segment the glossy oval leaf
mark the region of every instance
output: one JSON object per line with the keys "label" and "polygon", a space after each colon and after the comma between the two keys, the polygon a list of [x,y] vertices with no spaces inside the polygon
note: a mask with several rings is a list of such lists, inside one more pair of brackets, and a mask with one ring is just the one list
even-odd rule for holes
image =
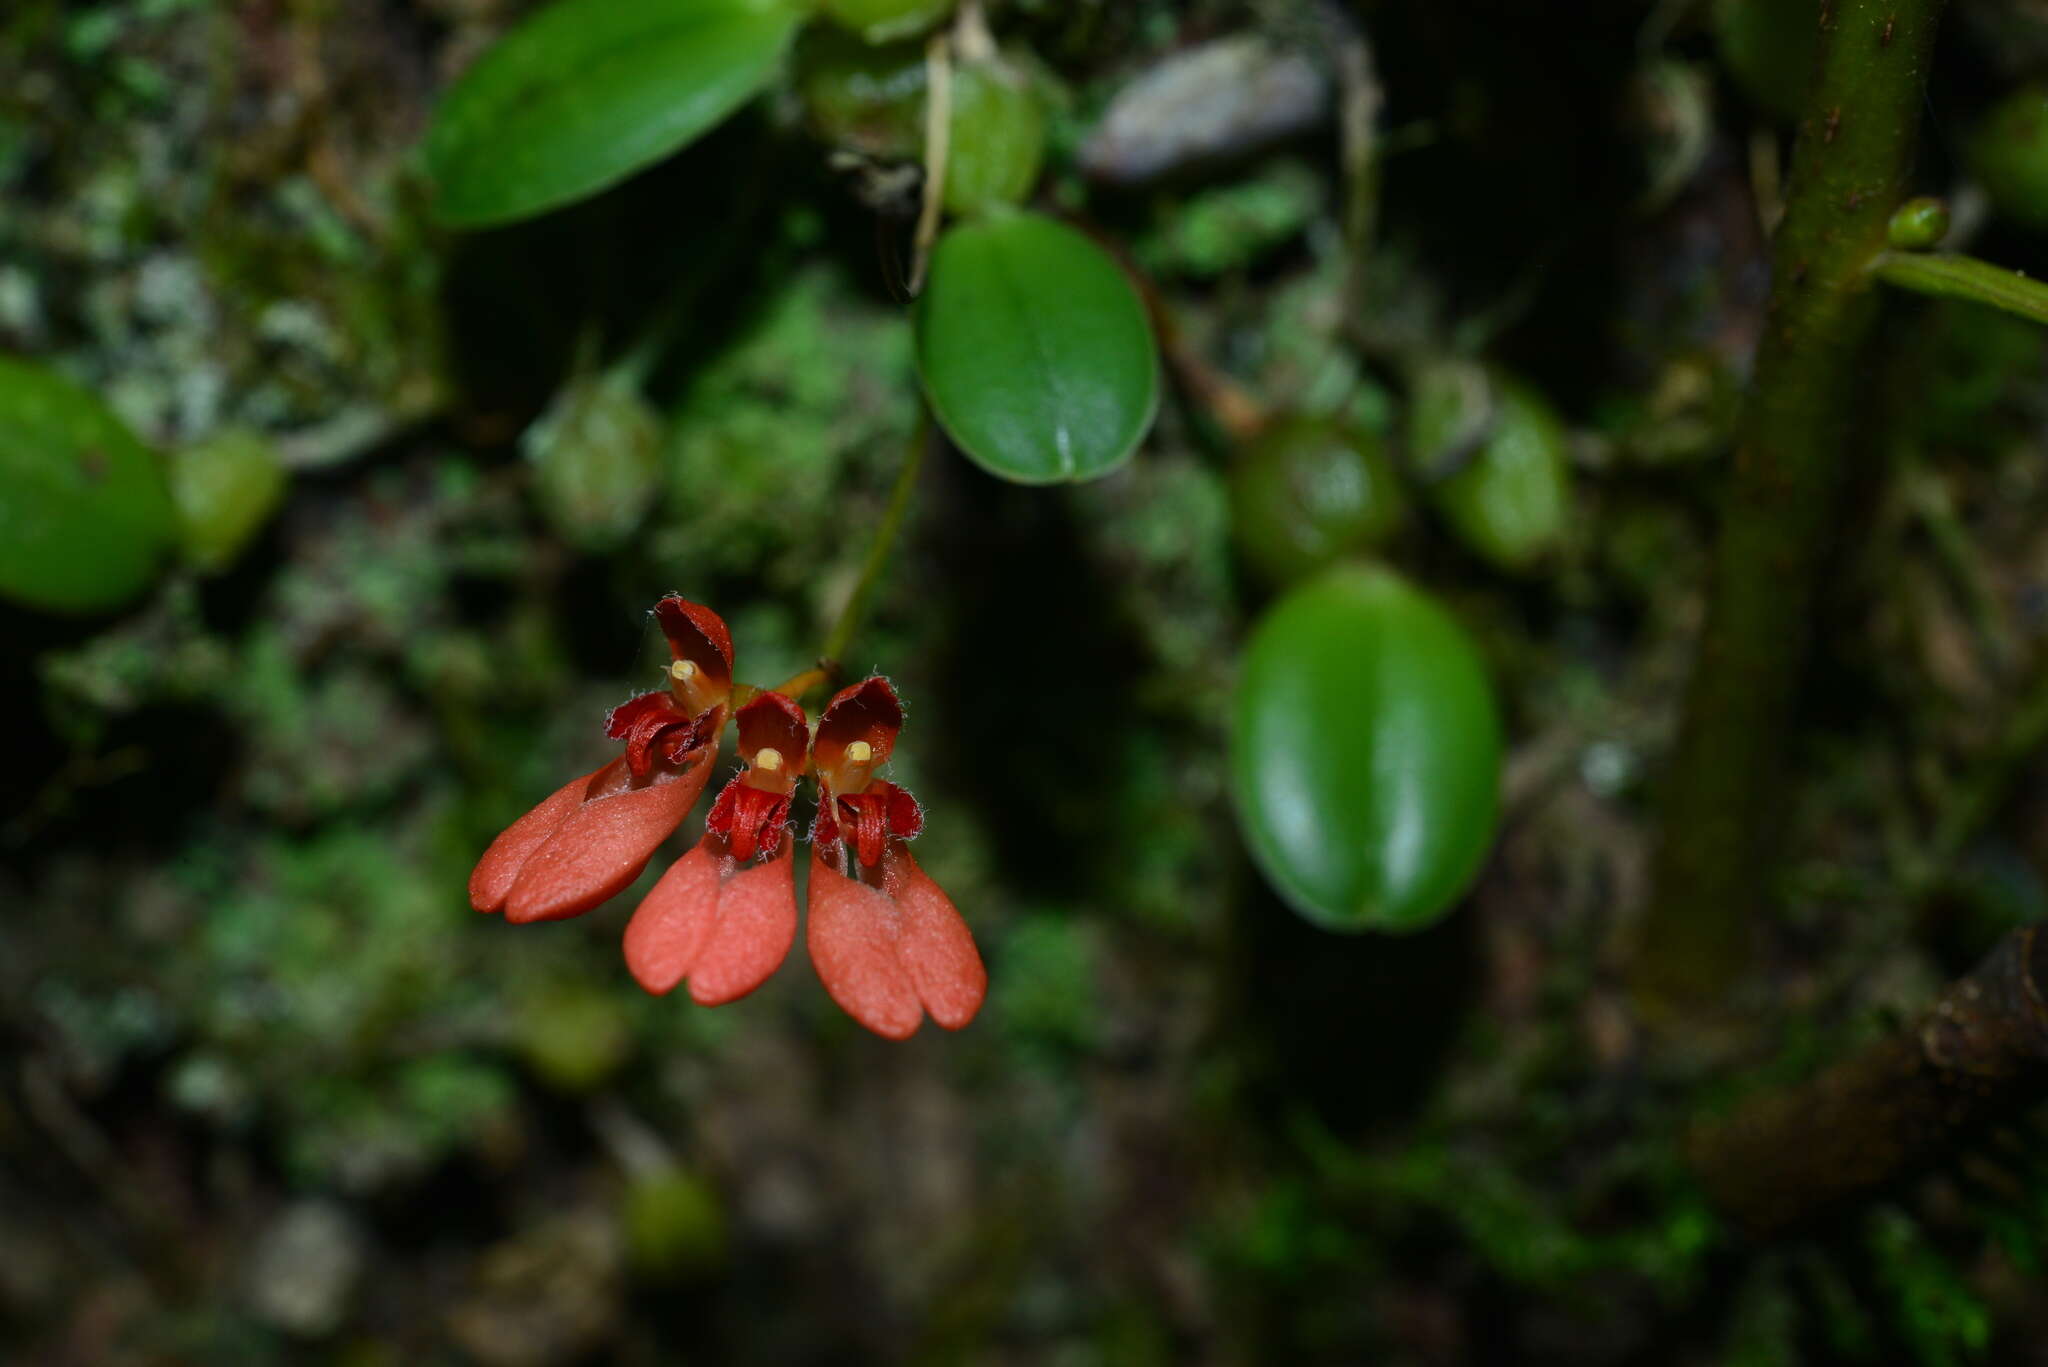
{"label": "glossy oval leaf", "polygon": [[1231,767],[1236,808],[1253,858],[1278,895],[1305,918],[1328,929],[1402,931],[1423,928],[1439,918],[1469,886],[1491,845],[1497,821],[1501,737],[1494,697],[1475,646],[1461,626],[1432,599],[1385,569],[1345,565],[1310,581],[1279,600],[1258,623],[1245,652],[1234,707]]}
{"label": "glossy oval leaf", "polygon": [[770,81],[804,12],[793,0],[559,0],[521,24],[482,56],[441,100],[424,148],[438,217],[453,225],[474,227],[520,219],[590,196],[666,156],[718,123]]}
{"label": "glossy oval leaf", "polygon": [[976,463],[1000,478],[1027,485],[1086,480],[1106,474],[1131,454],[1153,421],[1160,395],[1157,351],[1145,310],[1128,278],[1111,258],[1081,233],[1039,215],[1011,213],[951,228],[939,241],[914,315],[918,364],[932,409],[951,439]]}

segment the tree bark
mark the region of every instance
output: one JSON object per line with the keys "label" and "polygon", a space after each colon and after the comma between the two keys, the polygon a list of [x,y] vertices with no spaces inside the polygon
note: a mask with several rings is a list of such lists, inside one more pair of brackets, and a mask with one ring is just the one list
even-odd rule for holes
{"label": "tree bark", "polygon": [[2032,927],[2009,934],[1971,974],[1950,985],[1931,1009],[1910,1028],[1863,1051],[1801,1086],[1756,1096],[1727,1117],[1696,1128],[1688,1143],[1689,1156],[1716,1208],[1750,1236],[1766,1240],[1803,1229],[1894,1182],[1931,1167],[1976,1131],[2048,1095],[2048,928]]}

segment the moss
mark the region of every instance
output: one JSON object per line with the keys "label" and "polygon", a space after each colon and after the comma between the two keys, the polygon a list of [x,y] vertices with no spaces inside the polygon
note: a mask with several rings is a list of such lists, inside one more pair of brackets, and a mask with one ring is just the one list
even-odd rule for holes
{"label": "moss", "polygon": [[1145,270],[1160,275],[1210,279],[1253,266],[1296,238],[1324,212],[1324,179],[1298,161],[1275,161],[1243,181],[1203,189],[1164,206],[1150,232],[1134,243],[1134,253]]}
{"label": "moss", "polygon": [[634,1270],[650,1280],[673,1281],[716,1269],[727,1257],[727,1236],[725,1214],[716,1192],[700,1175],[680,1170],[667,1170],[635,1179],[626,1190],[622,1220],[628,1257]]}
{"label": "moss", "polygon": [[1889,1297],[1894,1328],[1922,1367],[1956,1367],[1979,1356],[1989,1344],[1991,1323],[1988,1309],[1949,1258],[1929,1245],[1912,1219],[1895,1209],[1881,1209],[1871,1214],[1864,1230],[1880,1284]]}
{"label": "moss", "polygon": [[[886,477],[911,433],[915,410],[909,334],[899,315],[862,300],[839,269],[820,263],[794,270],[768,297],[731,345],[693,374],[670,410],[666,505],[648,534],[648,553],[664,564],[688,564],[697,582],[738,575],[782,589],[815,583],[821,565],[858,552],[862,531],[886,488]],[[866,477],[849,489],[854,471]]]}
{"label": "moss", "polygon": [[1065,916],[1036,913],[1014,925],[1000,944],[1004,975],[994,986],[990,1011],[1005,1033],[1035,1052],[1044,1051],[1056,1059],[1071,1052],[1086,1052],[1096,1045],[1102,1028],[1097,1010],[1096,951],[1089,930]]}

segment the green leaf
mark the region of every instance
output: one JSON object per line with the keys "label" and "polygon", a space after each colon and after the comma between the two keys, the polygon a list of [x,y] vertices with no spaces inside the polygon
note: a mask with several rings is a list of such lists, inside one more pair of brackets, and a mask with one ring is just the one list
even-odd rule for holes
{"label": "green leaf", "polygon": [[0,358],[0,593],[40,610],[86,613],[114,608],[149,584],[174,536],[175,520],[161,464],[92,393],[46,370]]}
{"label": "green leaf", "polygon": [[974,462],[1001,478],[1026,485],[1085,480],[1107,474],[1131,454],[1152,423],[1160,393],[1156,347],[1142,303],[1120,267],[1081,233],[1041,216],[1016,213],[955,227],[942,237],[933,255],[928,285],[914,312],[918,363],[931,408],[950,437]]}
{"label": "green leaf", "polygon": [[1231,768],[1236,807],[1253,858],[1278,895],[1305,918],[1328,929],[1406,931],[1428,926],[1450,907],[1474,878],[1491,843],[1497,821],[1501,736],[1492,690],[1469,635],[1435,601],[1385,569],[1346,565],[1310,581],[1278,601],[1258,624],[1245,652],[1234,707]]}
{"label": "green leaf", "polygon": [[720,121],[769,83],[803,14],[793,0],[560,0],[520,25],[475,63],[443,98],[424,149],[438,216],[449,224],[473,227],[524,218],[590,196],[672,153]]}

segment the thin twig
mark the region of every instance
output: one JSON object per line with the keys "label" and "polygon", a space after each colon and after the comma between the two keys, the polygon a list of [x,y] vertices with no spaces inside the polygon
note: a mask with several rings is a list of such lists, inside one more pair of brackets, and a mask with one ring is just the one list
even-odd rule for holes
{"label": "thin twig", "polygon": [[922,414],[893,486],[887,508],[872,537],[857,582],[839,612],[815,666],[805,669],[776,686],[774,691],[796,700],[809,692],[836,684],[843,673],[841,660],[856,635],[874,591],[888,563],[898,533],[901,528],[931,434],[930,416]]}

